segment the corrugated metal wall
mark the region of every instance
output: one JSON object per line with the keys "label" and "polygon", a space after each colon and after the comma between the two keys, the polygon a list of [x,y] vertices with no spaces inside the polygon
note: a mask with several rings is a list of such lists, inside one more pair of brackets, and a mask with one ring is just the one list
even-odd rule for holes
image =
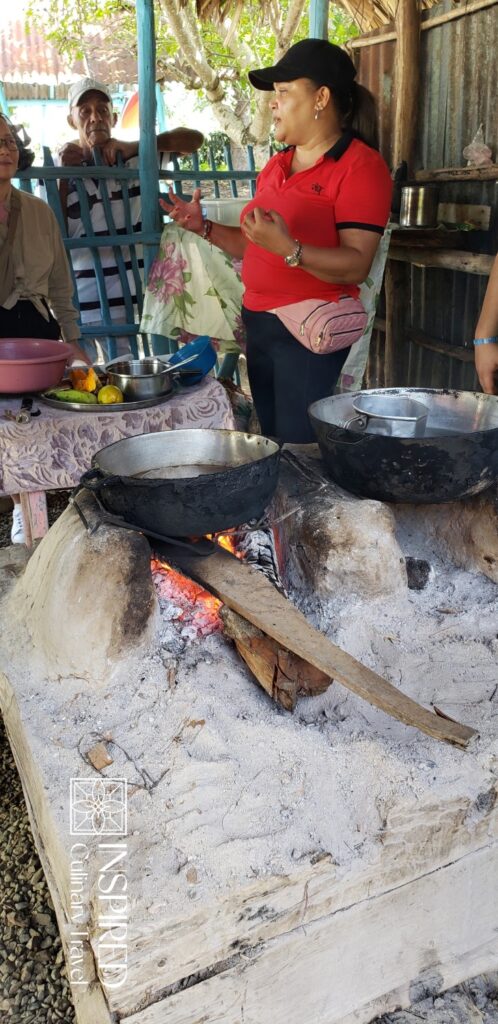
{"label": "corrugated metal wall", "polygon": [[[498,5],[494,5],[421,32],[421,80],[415,169],[466,166],[463,151],[483,122],[486,141],[492,146],[494,159],[498,162],[498,75],[496,65],[498,49]],[[476,275],[414,266],[406,271],[411,287],[411,297],[407,296],[406,327],[429,335],[448,345],[460,347],[471,341],[488,279]],[[360,81],[371,89],[378,99],[380,120],[382,153],[390,165],[393,118],[393,80],[396,45],[393,39],[356,49],[354,55]],[[402,364],[403,379],[396,382],[416,386],[449,386],[472,390],[476,385],[473,363],[430,351],[408,340],[406,335],[398,340],[404,349]],[[498,182],[461,181],[441,184],[440,201],[489,205],[494,208],[490,233],[469,234],[467,246],[472,251],[494,253],[498,247]],[[380,382],[382,339],[377,336],[372,347],[369,383]],[[446,0],[422,16],[425,23],[455,8],[450,0]],[[375,35],[383,35],[393,26],[387,26]]]}

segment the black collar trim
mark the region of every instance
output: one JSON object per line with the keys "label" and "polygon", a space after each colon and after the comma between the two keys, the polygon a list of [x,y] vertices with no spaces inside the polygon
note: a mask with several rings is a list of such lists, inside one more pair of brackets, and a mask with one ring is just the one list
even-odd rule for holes
{"label": "black collar trim", "polygon": [[350,131],[346,131],[337,141],[324,155],[324,157],[333,159],[337,161],[345,154],[355,137],[354,133]]}
{"label": "black collar trim", "polygon": [[[324,158],[330,158],[337,161],[342,157],[356,137],[356,133],[352,131],[346,131],[329,150],[323,154]],[[280,152],[286,153],[295,149],[295,145],[284,146]]]}

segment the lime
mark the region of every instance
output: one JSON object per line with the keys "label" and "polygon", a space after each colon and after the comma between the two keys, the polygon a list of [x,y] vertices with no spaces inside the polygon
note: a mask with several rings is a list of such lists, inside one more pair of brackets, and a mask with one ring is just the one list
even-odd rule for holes
{"label": "lime", "polygon": [[117,387],[113,385],[105,385],[99,390],[97,398],[98,398],[98,403],[103,404],[112,404],[121,403],[125,400],[122,391]]}

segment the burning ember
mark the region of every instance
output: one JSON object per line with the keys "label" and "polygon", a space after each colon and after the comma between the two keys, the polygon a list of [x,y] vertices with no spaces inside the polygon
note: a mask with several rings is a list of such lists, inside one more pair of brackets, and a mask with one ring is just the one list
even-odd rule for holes
{"label": "burning ember", "polygon": [[[222,602],[197,584],[173,568],[165,562],[153,557],[151,561],[152,576],[157,593],[162,617],[176,626],[181,637],[185,640],[196,640],[223,630],[223,623],[218,613]],[[239,558],[244,558],[243,554],[237,551],[233,538],[229,533],[208,538],[214,540],[221,546]]]}
{"label": "burning ember", "polygon": [[154,558],[151,562],[151,570],[158,597],[162,617],[175,624],[181,637],[186,640],[195,640],[222,630],[223,625],[218,613],[222,603],[201,587],[164,562]]}

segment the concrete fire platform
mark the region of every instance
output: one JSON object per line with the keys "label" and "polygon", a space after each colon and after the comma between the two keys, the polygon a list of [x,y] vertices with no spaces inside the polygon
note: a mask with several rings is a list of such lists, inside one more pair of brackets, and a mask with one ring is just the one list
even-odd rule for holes
{"label": "concrete fire platform", "polygon": [[[88,536],[75,512],[68,508],[39,546],[21,577],[14,562],[2,565],[0,703],[25,792],[33,830],[57,911],[79,1024],[353,1024],[410,1003],[424,985],[434,993],[498,965],[497,707],[498,701],[496,583],[475,571],[443,560],[434,540],[421,541],[407,514],[357,501],[330,487],[328,513],[347,520],[351,549],[365,547],[372,565],[379,550],[374,587],[362,582],[357,560],[348,583],[345,546],[326,552],[329,572],[345,582],[340,599],[321,585],[316,609],[310,591],[302,603],[334,640],[413,697],[479,729],[466,752],[440,743],[389,718],[335,684],[323,696],[301,700],[292,716],[281,711],[258,689],[231,647],[219,632],[200,642],[182,638],[159,614],[150,579],[147,541],[108,527]],[[398,567],[408,554],[431,562],[426,589],[409,591]],[[300,527],[298,548],[289,558],[288,586],[301,599],[306,531]],[[112,805],[112,779],[127,780],[127,823],[119,819],[120,792]],[[73,835],[70,812],[70,779],[85,780],[87,801],[73,788]],[[79,805],[88,831],[77,831]],[[310,524],[310,544],[323,526]],[[91,832],[103,820],[112,831]],[[364,524],[374,519],[374,535]]]}

